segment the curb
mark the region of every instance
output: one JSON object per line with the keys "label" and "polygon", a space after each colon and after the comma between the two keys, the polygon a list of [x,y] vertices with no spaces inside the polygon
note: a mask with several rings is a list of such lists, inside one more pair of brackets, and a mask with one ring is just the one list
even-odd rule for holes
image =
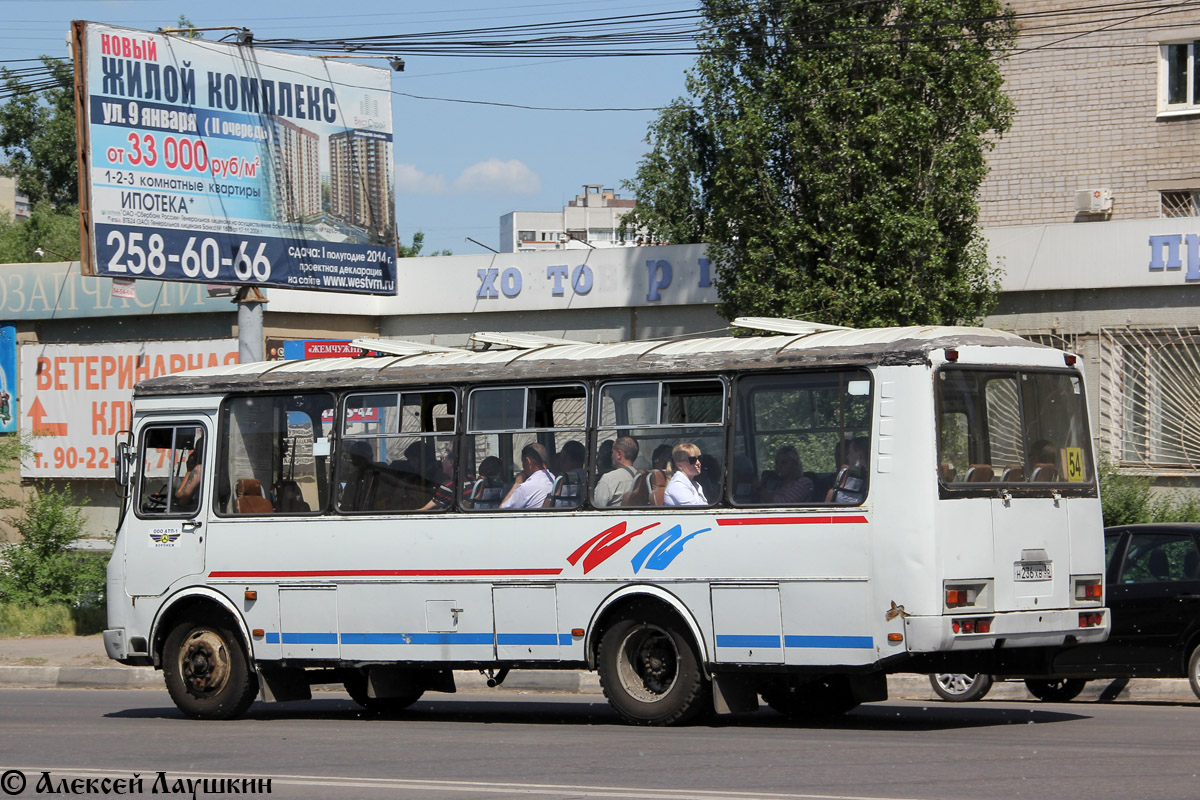
{"label": "curb", "polygon": [[[0,688],[45,689],[49,688],[96,689],[165,689],[161,672],[150,667],[126,667],[0,666]],[[502,685],[490,690],[509,693],[554,693],[602,695],[597,673],[571,670],[518,670],[512,672]],[[1194,704],[1200,703],[1186,679],[1136,679],[1130,681],[1115,699],[1126,701],[1159,701]],[[888,676],[889,699],[912,700],[951,704],[935,695],[925,675],[898,674]],[[983,701],[1009,701],[1039,703],[1027,690],[1021,680],[996,682]],[[460,691],[470,692],[488,691],[487,677],[477,671],[455,671],[455,682]],[[1097,702],[1111,681],[1099,679],[1088,683],[1076,702]]]}

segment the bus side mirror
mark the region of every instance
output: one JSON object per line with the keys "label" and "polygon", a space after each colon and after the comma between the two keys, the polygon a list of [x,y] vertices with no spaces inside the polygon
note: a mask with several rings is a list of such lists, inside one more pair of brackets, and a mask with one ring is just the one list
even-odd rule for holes
{"label": "bus side mirror", "polygon": [[132,433],[128,431],[121,431],[116,434],[115,449],[116,456],[114,461],[115,479],[118,486],[123,487],[128,487],[130,480],[135,457],[133,448]]}

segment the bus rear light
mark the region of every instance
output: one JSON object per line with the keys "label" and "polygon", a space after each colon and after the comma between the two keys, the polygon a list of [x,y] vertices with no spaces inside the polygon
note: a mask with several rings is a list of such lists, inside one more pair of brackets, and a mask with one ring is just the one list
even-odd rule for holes
{"label": "bus rear light", "polygon": [[965,605],[968,603],[968,592],[964,589],[947,589],[946,594],[946,606],[951,607]]}
{"label": "bus rear light", "polygon": [[1090,605],[1097,605],[1102,602],[1104,594],[1103,581],[1101,575],[1087,575],[1085,576],[1072,576],[1074,589],[1073,596],[1075,602]]}
{"label": "bus rear light", "polygon": [[1067,366],[1074,366],[1077,361],[1077,356],[1073,354],[1068,353],[1064,355],[1064,361]]}
{"label": "bus rear light", "polygon": [[968,618],[966,619],[954,619],[951,626],[952,630],[955,634],[985,634],[990,633],[990,629],[992,618]]}
{"label": "bus rear light", "polygon": [[1097,627],[1103,624],[1103,612],[1081,612],[1079,615],[1079,628]]}
{"label": "bus rear light", "polygon": [[945,356],[947,361],[953,362],[957,361],[959,357],[959,353],[957,349],[948,348],[945,352]]}

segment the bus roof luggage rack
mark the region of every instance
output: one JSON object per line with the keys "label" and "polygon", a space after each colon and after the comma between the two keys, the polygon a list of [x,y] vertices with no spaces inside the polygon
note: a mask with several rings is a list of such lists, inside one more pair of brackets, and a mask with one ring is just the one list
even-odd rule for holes
{"label": "bus roof luggage rack", "polygon": [[737,317],[730,324],[735,327],[772,332],[781,334],[806,335],[825,331],[842,330],[852,330],[852,328],[809,321],[784,318],[758,317]]}
{"label": "bus roof luggage rack", "polygon": [[444,352],[462,352],[461,349],[394,339],[385,340],[377,339],[355,339],[349,344],[365,351],[373,351],[390,355],[405,356]]}
{"label": "bus roof luggage rack", "polygon": [[496,332],[477,332],[471,335],[471,341],[487,345],[497,345],[526,350],[539,349],[552,346],[569,345],[583,345],[590,344],[582,341],[536,334],[524,333]]}

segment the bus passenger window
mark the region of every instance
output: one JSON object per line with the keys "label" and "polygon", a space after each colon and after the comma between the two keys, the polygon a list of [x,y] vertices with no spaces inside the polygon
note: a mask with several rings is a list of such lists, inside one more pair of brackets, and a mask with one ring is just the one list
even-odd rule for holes
{"label": "bus passenger window", "polygon": [[351,395],[346,399],[343,412],[341,457],[338,462],[338,510],[344,512],[437,512],[449,510],[456,492],[457,471],[453,454],[457,396],[452,390],[397,391]]}
{"label": "bus passenger window", "polygon": [[[675,504],[683,498],[690,505],[712,506],[720,502],[724,481],[725,438],[724,433],[725,389],[722,381],[713,378],[694,380],[619,382],[603,385],[600,395],[595,474],[591,493],[593,506],[642,508]],[[682,471],[674,451],[681,445],[692,446],[687,455]]]}
{"label": "bus passenger window", "polygon": [[223,406],[217,465],[217,513],[224,515],[259,515],[320,513],[327,507],[330,496],[332,465],[327,446],[333,432],[334,400],[330,394],[317,393],[306,395],[231,397]]}
{"label": "bus passenger window", "polygon": [[737,408],[731,498],[735,505],[788,507],[828,503],[856,505],[866,500],[871,446],[870,433],[872,398],[869,372],[855,370],[847,372],[749,375],[738,381]]}
{"label": "bus passenger window", "polygon": [[582,443],[586,435],[587,393],[581,385],[549,386],[487,388],[472,390],[468,400],[468,426],[462,466],[466,478],[463,507],[468,510],[541,510],[577,508],[581,502],[585,480],[586,449]]}

